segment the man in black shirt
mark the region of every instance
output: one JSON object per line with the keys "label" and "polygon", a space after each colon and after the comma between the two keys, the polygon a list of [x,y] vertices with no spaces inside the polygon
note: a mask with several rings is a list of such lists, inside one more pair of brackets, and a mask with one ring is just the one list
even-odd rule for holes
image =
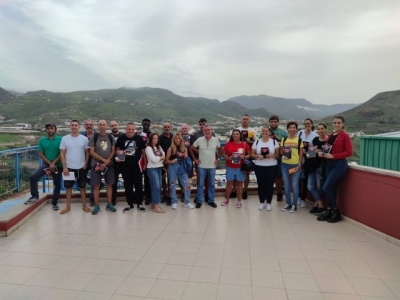
{"label": "man in black shirt", "polygon": [[123,178],[126,197],[128,204],[123,210],[124,213],[134,208],[134,200],[133,185],[135,188],[136,199],[139,210],[145,212],[146,210],[142,203],[143,199],[142,182],[142,173],[139,166],[139,159],[145,159],[145,167],[147,164],[145,153],[145,145],[141,137],[135,134],[135,126],[133,122],[128,122],[125,131],[127,133],[118,138],[116,145],[117,153],[118,156],[122,150],[125,155],[125,160],[121,161],[116,157],[116,161],[119,166]]}
{"label": "man in black shirt", "polygon": [[[142,131],[137,134],[141,136],[141,137],[145,145],[146,147],[147,145],[148,139],[151,133],[152,133],[150,129],[151,124],[151,120],[147,118],[142,119]],[[151,190],[149,180],[149,178],[146,171],[143,172],[144,176],[144,188],[146,200],[145,201],[145,205],[149,205],[151,202]]]}
{"label": "man in black shirt", "polygon": [[[117,203],[117,198],[118,180],[119,176],[121,173],[121,171],[119,169],[119,164],[115,164],[114,171],[115,169],[115,181],[112,187],[113,190],[112,195],[112,204],[114,207]],[[123,133],[119,131],[119,124],[114,120],[110,122],[111,133],[117,143],[118,138],[123,135],[125,135]]]}
{"label": "man in black shirt", "polygon": [[[164,123],[163,128],[163,134],[161,134],[159,138],[160,140],[160,145],[164,152],[166,154],[168,149],[171,145],[172,140],[171,127],[170,123]],[[164,166],[162,170],[162,184],[163,198],[161,199],[161,203],[167,202],[166,203],[167,205],[171,205],[171,199],[169,196],[169,186],[167,183],[168,179],[167,177],[167,173],[168,165],[164,164]]]}

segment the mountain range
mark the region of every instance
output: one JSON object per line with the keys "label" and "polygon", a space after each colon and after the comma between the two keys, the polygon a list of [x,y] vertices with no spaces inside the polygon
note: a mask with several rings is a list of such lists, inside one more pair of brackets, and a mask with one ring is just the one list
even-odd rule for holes
{"label": "mountain range", "polygon": [[257,96],[241,96],[230,98],[226,101],[234,101],[250,109],[258,109],[263,108],[276,114],[286,119],[295,120],[304,120],[305,118],[318,119],[328,116],[334,115],[353,108],[359,104],[336,104],[330,105],[318,104],[314,104],[307,100],[302,98],[291,99],[279,97],[275,97],[266,95],[259,95]]}

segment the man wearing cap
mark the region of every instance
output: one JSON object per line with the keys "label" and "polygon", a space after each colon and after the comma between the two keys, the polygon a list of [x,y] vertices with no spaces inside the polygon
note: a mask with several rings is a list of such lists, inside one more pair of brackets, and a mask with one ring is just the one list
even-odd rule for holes
{"label": "man wearing cap", "polygon": [[30,187],[31,197],[25,203],[26,205],[35,203],[39,199],[38,180],[44,175],[52,175],[54,188],[53,192],[52,201],[53,210],[57,211],[59,208],[57,203],[60,195],[60,189],[62,169],[62,165],[60,161],[60,151],[59,149],[62,137],[57,134],[57,129],[56,125],[52,123],[48,123],[45,127],[47,136],[40,139],[38,143],[38,154],[42,161],[42,165],[32,173],[30,177]]}

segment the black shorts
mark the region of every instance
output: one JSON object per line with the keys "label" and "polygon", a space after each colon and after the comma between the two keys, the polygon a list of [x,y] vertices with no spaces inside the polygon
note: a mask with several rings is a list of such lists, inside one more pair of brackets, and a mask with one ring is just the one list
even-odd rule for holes
{"label": "black shorts", "polygon": [[82,169],[69,169],[68,168],[69,172],[73,172],[75,175],[75,181],[71,180],[68,180],[64,181],[64,187],[67,188],[72,188],[75,182],[76,181],[77,181],[79,188],[85,188],[86,186],[86,182],[87,172],[85,169],[81,168]]}

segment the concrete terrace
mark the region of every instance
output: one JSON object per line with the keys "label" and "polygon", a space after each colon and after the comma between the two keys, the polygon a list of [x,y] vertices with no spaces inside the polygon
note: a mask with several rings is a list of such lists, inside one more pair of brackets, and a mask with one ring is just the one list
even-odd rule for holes
{"label": "concrete terrace", "polygon": [[[95,216],[82,212],[80,204],[74,202],[71,213],[60,215],[47,205],[8,237],[0,238],[0,299],[94,299],[98,300],[181,299],[210,299],[243,300],[247,299],[332,300],[371,300],[400,299],[400,248],[345,221],[334,224],[319,222],[305,209],[299,208],[298,213],[281,212],[282,203],[273,201],[273,211],[258,211],[258,197],[252,194],[240,210],[232,203],[228,206],[215,209],[205,205],[200,209],[189,210],[179,206],[176,212],[166,207],[166,214],[142,213],[136,210],[123,214],[124,200],[118,203],[116,213],[105,212],[103,202],[101,212]],[[218,204],[223,200],[219,197]]]}

